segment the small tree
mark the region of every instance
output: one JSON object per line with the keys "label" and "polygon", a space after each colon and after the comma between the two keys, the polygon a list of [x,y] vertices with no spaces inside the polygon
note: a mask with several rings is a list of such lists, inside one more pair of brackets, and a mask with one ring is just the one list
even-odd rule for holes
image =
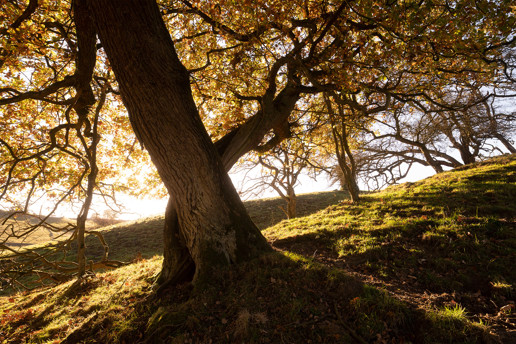
{"label": "small tree", "polygon": [[335,104],[337,112],[334,111],[334,106],[328,97],[324,97],[329,117],[329,123],[331,126],[331,133],[336,157],[337,157],[338,168],[337,175],[342,175],[342,185],[345,186],[350,195],[352,202],[355,203],[359,201],[359,189],[357,181],[358,168],[354,153],[352,151],[352,143],[356,143],[356,137],[354,130],[353,123],[362,120],[353,108],[345,109],[343,105],[339,104]]}
{"label": "small tree", "polygon": [[259,176],[248,178],[244,180],[245,190],[242,194],[248,194],[259,195],[271,187],[286,203],[285,207],[280,207],[288,219],[297,217],[297,196],[294,188],[299,184],[299,177],[304,174],[308,174],[314,178],[322,169],[317,159],[318,148],[306,136],[303,141],[303,137],[297,134],[296,136],[286,140],[277,146],[264,153],[256,153],[252,154],[246,163],[240,167],[248,171],[247,176],[251,175],[251,170],[259,169]]}

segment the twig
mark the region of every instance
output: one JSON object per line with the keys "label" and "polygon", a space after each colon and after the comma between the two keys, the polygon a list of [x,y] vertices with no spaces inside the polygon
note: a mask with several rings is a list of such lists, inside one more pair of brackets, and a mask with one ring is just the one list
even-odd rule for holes
{"label": "twig", "polygon": [[338,309],[336,304],[334,304],[334,309],[340,323],[345,329],[349,334],[351,337],[357,341],[357,343],[363,344],[367,344],[367,342],[360,336],[350,327],[344,321]]}

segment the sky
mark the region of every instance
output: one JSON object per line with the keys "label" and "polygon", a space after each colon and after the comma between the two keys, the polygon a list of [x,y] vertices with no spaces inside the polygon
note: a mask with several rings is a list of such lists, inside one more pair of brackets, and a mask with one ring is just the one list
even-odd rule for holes
{"label": "sky", "polygon": [[[140,218],[164,214],[167,202],[167,199],[154,200],[148,199],[137,199],[133,197],[127,197],[119,200],[124,204],[126,211],[118,217],[121,219],[130,220],[135,220]],[[298,186],[295,188],[296,194],[300,194],[335,190],[340,187],[337,185],[331,185],[325,175],[321,175],[315,180],[312,179],[305,175],[300,177]],[[409,182],[414,182],[430,176],[434,174],[434,170],[431,168],[415,164],[412,168],[407,177],[400,181],[400,183]],[[272,188],[257,196],[248,198],[244,198],[244,200],[260,198],[280,197]],[[237,191],[242,182],[242,178],[241,174],[233,173],[229,173],[233,183],[237,187]]]}

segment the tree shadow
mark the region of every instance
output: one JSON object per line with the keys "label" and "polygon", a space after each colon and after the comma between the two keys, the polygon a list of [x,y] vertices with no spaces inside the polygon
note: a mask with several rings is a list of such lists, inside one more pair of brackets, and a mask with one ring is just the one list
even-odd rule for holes
{"label": "tree shadow", "polygon": [[[248,201],[244,202],[249,214],[257,226],[263,230],[280,222],[287,219],[286,215],[280,208],[285,206],[285,201],[278,197],[275,198],[272,198]],[[333,191],[329,192],[323,192],[297,195],[297,213],[298,217],[302,217],[310,215],[322,210],[341,201],[349,198],[349,194],[344,191]]]}

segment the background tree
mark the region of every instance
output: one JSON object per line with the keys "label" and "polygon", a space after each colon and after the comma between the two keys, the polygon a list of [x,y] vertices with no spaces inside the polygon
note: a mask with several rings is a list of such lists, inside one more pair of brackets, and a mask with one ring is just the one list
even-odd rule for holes
{"label": "background tree", "polygon": [[[510,115],[503,114],[493,115],[489,103],[494,104],[494,99],[488,101],[483,94],[472,94],[469,90],[461,88],[447,90],[443,98],[448,106],[439,106],[427,103],[397,103],[387,111],[385,111],[374,117],[374,124],[371,128],[362,127],[369,138],[364,146],[364,150],[386,159],[395,157],[408,163],[416,163],[432,167],[437,173],[441,172],[446,168],[457,167],[490,156],[496,152],[503,152],[502,148],[496,141],[500,142],[511,152],[511,141],[512,130],[507,128],[514,128],[514,122]],[[497,115],[497,119],[492,118]]]}
{"label": "background tree", "polygon": [[301,136],[302,134],[299,133],[294,136],[284,141],[267,152],[256,154],[256,156],[248,155],[244,164],[239,166],[239,170],[247,170],[246,177],[251,173],[259,174],[256,177],[244,179],[242,194],[249,195],[258,196],[268,189],[273,189],[286,203],[286,207],[280,207],[288,219],[297,217],[297,199],[295,188],[299,183],[299,177],[302,175],[308,175],[315,179],[317,175],[323,171],[321,157],[318,151],[318,146],[314,143],[312,139]]}
{"label": "background tree", "polygon": [[338,165],[338,170],[337,175],[341,176],[341,184],[349,192],[352,202],[355,203],[359,201],[359,187],[357,182],[358,166],[355,155],[352,151],[352,147],[353,139],[357,137],[353,132],[353,123],[362,120],[355,112],[353,108],[344,109],[343,105],[337,103],[335,111],[330,99],[326,96],[325,101],[329,119],[329,124],[331,128],[332,141]]}
{"label": "background tree", "polygon": [[[70,16],[70,8],[51,2],[39,3],[30,1],[27,7],[17,2],[2,2],[2,27],[1,34],[2,52],[0,81],[5,87],[1,87],[0,134],[0,206],[11,211],[2,220],[1,251],[9,257],[16,257],[16,270],[10,264],[3,272],[14,281],[20,274],[33,273],[43,278],[60,280],[70,274],[83,275],[86,269],[86,255],[84,245],[85,223],[95,194],[106,201],[111,208],[118,208],[113,191],[128,187],[125,179],[116,173],[122,168],[130,168],[132,159],[141,163],[142,152],[127,149],[127,140],[135,139],[127,119],[113,111],[116,93],[111,86],[112,78],[104,65],[95,72],[95,78],[91,78],[96,56],[88,58],[80,53],[85,45],[95,46],[95,42],[76,35]],[[8,242],[14,238],[27,237],[43,226],[61,241],[44,253],[24,250],[23,256]],[[62,214],[65,203],[78,212],[75,224],[56,227],[51,220],[53,216]],[[65,259],[71,241],[77,241],[78,259],[76,264]],[[108,260],[107,247],[101,263],[90,264],[91,268],[121,263]],[[112,160],[121,148],[127,151],[126,159]],[[56,251],[66,252],[56,261],[52,261]],[[22,268],[20,259],[27,263]],[[115,177],[121,184],[112,182]],[[17,217],[27,221],[16,221]]]}

